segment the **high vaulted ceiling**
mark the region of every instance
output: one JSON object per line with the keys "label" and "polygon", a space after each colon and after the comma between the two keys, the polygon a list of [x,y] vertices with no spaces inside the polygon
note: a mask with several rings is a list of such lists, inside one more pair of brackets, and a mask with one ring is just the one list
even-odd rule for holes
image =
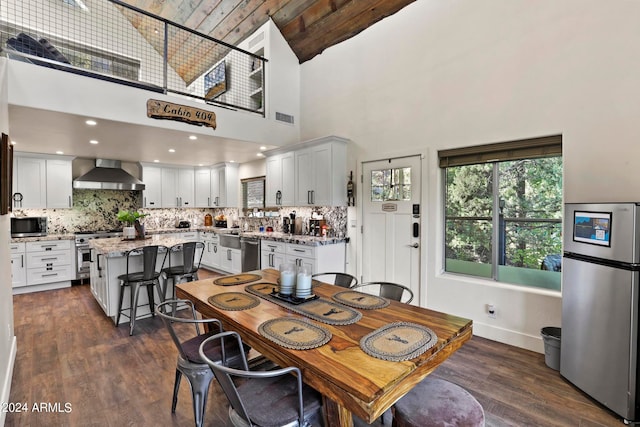
{"label": "high vaulted ceiling", "polygon": [[415,0],[123,0],[128,4],[235,46],[254,32],[270,18],[280,30],[301,63],[309,60],[321,53],[327,48],[352,37],[382,19],[395,13]]}

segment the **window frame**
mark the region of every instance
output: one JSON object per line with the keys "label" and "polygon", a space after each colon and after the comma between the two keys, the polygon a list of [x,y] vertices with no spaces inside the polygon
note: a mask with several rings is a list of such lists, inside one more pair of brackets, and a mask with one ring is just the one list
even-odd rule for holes
{"label": "window frame", "polygon": [[[448,150],[442,150],[438,152],[441,175],[443,200],[442,207],[442,269],[443,273],[458,274],[479,279],[491,280],[496,283],[509,284],[525,288],[556,291],[556,289],[532,284],[504,282],[500,280],[500,246],[499,242],[500,232],[500,212],[502,208],[500,204],[500,165],[505,162],[527,159],[536,159],[552,157],[562,157],[562,135],[556,135],[547,137],[529,139]],[[451,167],[468,166],[488,163],[492,165],[492,182],[491,241],[491,277],[447,270],[447,236],[448,222],[447,218],[448,204],[448,182],[447,169]],[[551,221],[558,222],[562,228],[562,218]],[[561,175],[560,180],[564,180]]]}

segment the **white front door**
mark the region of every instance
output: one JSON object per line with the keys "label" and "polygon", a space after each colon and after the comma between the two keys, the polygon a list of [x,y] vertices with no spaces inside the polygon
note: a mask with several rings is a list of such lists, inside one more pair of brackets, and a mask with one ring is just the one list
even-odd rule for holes
{"label": "white front door", "polygon": [[414,156],[363,163],[363,197],[362,282],[379,281],[393,282],[409,287],[414,293],[413,304],[419,305],[420,263],[420,240],[421,226],[420,217],[423,209],[420,204],[421,194],[421,160],[419,156]]}

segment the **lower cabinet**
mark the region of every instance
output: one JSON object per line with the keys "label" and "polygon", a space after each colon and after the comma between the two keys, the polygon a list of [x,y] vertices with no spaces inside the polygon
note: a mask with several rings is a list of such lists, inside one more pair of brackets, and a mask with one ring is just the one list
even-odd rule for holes
{"label": "lower cabinet", "polygon": [[25,243],[10,243],[11,261],[12,283],[12,288],[22,287],[27,285],[26,278],[26,270]]}
{"label": "lower cabinet", "polygon": [[220,258],[220,270],[233,274],[241,273],[242,270],[241,265],[241,250],[224,247],[218,247],[221,251]]}
{"label": "lower cabinet", "polygon": [[35,291],[54,289],[64,287],[69,287],[74,276],[74,260],[72,256],[72,249],[71,240],[54,240],[50,241],[35,241],[23,243],[11,243],[12,283],[15,293],[23,293]]}
{"label": "lower cabinet", "polygon": [[306,266],[313,274],[323,272],[344,272],[346,267],[345,264],[345,243],[339,243],[327,245],[314,246],[264,240],[261,242],[261,268],[270,268],[279,269],[281,264],[287,262],[291,262],[298,266]]}

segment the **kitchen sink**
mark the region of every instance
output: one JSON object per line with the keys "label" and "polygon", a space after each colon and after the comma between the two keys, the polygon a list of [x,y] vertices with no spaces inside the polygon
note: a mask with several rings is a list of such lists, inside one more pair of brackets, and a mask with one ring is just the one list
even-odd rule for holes
{"label": "kitchen sink", "polygon": [[219,245],[223,247],[234,249],[241,249],[240,235],[236,234],[226,234],[220,234]]}

